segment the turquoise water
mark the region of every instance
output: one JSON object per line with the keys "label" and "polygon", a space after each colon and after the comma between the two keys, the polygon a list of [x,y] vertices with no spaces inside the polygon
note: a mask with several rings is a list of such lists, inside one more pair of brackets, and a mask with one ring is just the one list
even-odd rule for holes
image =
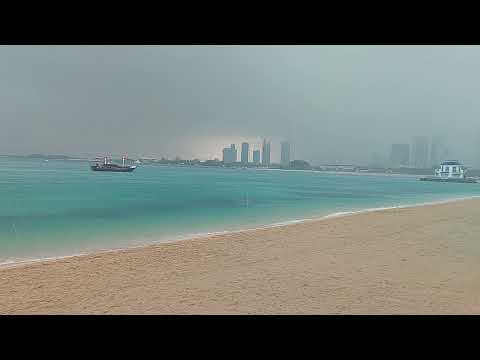
{"label": "turquoise water", "polygon": [[98,173],[90,171],[88,162],[79,161],[53,161],[0,159],[0,262],[14,260],[65,255],[102,249],[144,244],[197,233],[250,228],[277,222],[321,216],[336,212],[376,207],[403,205],[476,195],[480,195],[480,184],[454,184],[422,182],[413,177],[399,176],[371,176],[335,175],[316,172],[203,168],[158,166],[140,166],[134,173]]}

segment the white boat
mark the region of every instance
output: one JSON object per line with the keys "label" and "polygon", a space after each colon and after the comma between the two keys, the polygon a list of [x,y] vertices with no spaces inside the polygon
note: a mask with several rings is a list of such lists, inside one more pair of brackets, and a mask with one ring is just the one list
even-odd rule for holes
{"label": "white boat", "polygon": [[466,168],[457,160],[446,160],[440,164],[439,168],[435,169],[435,176],[430,176],[420,178],[420,180],[425,181],[450,182],[473,183],[478,182],[474,179],[466,177]]}

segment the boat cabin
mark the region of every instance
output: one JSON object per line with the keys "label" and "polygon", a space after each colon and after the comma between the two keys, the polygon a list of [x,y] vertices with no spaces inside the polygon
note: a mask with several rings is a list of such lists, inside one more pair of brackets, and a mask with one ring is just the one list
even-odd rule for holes
{"label": "boat cabin", "polygon": [[439,168],[435,170],[435,174],[437,177],[444,178],[464,178],[465,176],[465,171],[463,166],[459,161],[455,160],[448,160],[441,163]]}

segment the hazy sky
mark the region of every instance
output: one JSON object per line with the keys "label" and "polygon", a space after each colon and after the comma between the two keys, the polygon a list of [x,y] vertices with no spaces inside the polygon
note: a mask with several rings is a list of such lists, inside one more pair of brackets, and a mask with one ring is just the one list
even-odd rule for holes
{"label": "hazy sky", "polygon": [[239,143],[244,140],[260,144],[262,136],[272,139],[272,161],[279,160],[279,142],[285,138],[293,143],[293,158],[307,159],[315,164],[328,162],[367,163],[375,153],[388,156],[391,143],[411,143],[413,135],[446,136],[452,156],[472,165],[480,162],[480,47],[476,46],[0,46],[0,154],[54,153],[83,155],[126,154],[133,156],[221,158],[221,150],[231,142]]}

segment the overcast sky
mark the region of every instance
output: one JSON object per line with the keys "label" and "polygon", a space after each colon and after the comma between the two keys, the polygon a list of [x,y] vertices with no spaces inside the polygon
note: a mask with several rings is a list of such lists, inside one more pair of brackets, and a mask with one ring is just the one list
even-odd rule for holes
{"label": "overcast sky", "polygon": [[367,163],[375,152],[388,158],[391,143],[411,143],[413,135],[444,136],[449,146],[451,156],[470,164],[480,164],[480,47],[476,46],[0,46],[0,154],[55,153],[77,155],[127,154],[131,156],[221,158],[221,150],[231,142],[238,144],[244,140],[260,145],[262,136],[272,139],[272,161],[279,160],[280,140],[289,140],[293,147],[293,157],[317,164],[328,162]]}

